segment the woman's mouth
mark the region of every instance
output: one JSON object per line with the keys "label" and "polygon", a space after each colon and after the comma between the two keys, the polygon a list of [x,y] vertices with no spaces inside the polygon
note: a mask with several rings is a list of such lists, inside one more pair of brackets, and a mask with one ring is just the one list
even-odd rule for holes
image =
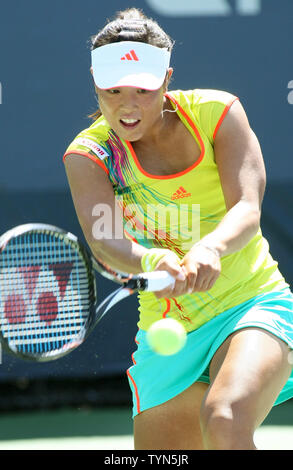
{"label": "woman's mouth", "polygon": [[128,129],[132,129],[136,127],[140,122],[140,120],[138,119],[120,119],[120,122],[123,126],[124,127]]}

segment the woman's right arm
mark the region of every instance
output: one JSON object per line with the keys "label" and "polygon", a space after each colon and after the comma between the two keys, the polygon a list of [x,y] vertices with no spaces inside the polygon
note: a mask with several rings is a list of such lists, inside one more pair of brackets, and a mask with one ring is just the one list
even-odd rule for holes
{"label": "woman's right arm", "polygon": [[[64,163],[73,201],[78,219],[84,235],[94,257],[119,271],[137,274],[142,271],[141,261],[144,254],[150,250],[126,238],[122,230],[119,238],[115,238],[115,218],[121,217],[119,224],[122,228],[122,214],[115,199],[115,195],[112,186],[104,169],[90,159],[81,155],[72,154],[68,154],[65,159]],[[173,288],[167,288],[156,295],[159,297],[169,297],[181,295],[188,291],[188,287],[184,272],[178,262],[176,254],[166,249],[166,255],[162,258],[158,264],[160,270],[167,270],[176,280],[175,284]],[[112,216],[103,217],[104,224],[103,231],[107,236],[103,238],[96,238],[94,226],[96,221],[92,210],[100,206],[102,209],[106,207],[107,213]]]}
{"label": "woman's right arm", "polygon": [[[115,201],[115,195],[110,181],[105,170],[89,158],[80,155],[72,154],[68,154],[65,159],[64,163],[74,205],[77,216],[84,235],[94,257],[108,264],[117,270],[128,272],[137,273],[141,272],[141,259],[147,250],[146,248],[125,238],[122,230],[122,238],[115,239],[115,218],[120,217],[120,226],[122,226],[122,215],[120,210]],[[98,218],[92,214],[95,207],[95,213],[99,212],[99,208],[105,211],[103,215],[103,231],[105,238],[100,239],[101,234],[95,234],[95,223]]]}

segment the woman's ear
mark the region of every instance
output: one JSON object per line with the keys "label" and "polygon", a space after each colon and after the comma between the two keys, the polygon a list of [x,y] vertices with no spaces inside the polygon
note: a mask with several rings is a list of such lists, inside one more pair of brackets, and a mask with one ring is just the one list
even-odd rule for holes
{"label": "woman's ear", "polygon": [[165,79],[164,84],[164,92],[166,92],[168,88],[169,83],[170,83],[171,78],[173,74],[173,68],[168,68]]}
{"label": "woman's ear", "polygon": [[93,83],[95,88],[96,94],[98,93],[98,89],[95,83],[93,73],[93,68],[91,65],[90,70],[90,72],[92,76]]}

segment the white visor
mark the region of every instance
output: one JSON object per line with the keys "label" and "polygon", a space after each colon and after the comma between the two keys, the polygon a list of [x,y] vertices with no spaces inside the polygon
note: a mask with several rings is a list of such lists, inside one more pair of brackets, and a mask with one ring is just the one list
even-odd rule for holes
{"label": "white visor", "polygon": [[93,50],[91,54],[94,81],[97,87],[103,89],[109,89],[119,87],[133,87],[151,90],[159,89],[163,84],[170,61],[170,57],[171,53],[166,49],[156,47],[145,43],[129,41],[123,41],[99,47]]}

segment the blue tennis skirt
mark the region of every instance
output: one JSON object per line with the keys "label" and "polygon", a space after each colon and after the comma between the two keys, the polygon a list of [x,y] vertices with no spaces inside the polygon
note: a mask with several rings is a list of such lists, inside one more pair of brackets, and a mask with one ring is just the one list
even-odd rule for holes
{"label": "blue tennis skirt", "polygon": [[[146,409],[162,404],[180,393],[196,382],[202,382],[209,383],[209,364],[214,354],[229,335],[238,330],[249,327],[255,327],[264,329],[286,342],[293,350],[293,296],[289,288],[281,291],[262,294],[247,301],[220,314],[193,332],[188,333],[185,346],[179,353],[168,357],[158,355],[151,350],[148,344],[145,331],[139,330],[135,340],[137,348],[132,357],[133,365],[127,370],[127,374],[133,398],[133,417]],[[293,370],[291,376],[281,391],[274,405],[279,404],[293,397]],[[289,352],[288,359],[293,365],[293,352]]]}

